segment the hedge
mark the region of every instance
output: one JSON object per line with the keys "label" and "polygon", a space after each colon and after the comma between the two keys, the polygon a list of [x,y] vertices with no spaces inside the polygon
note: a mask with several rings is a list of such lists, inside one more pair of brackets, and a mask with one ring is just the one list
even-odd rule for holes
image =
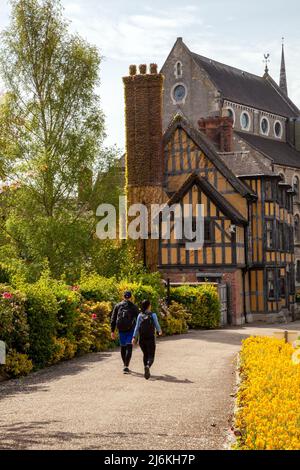
{"label": "hedge", "polygon": [[188,323],[191,328],[206,328],[204,329],[216,328],[220,326],[220,303],[218,293],[216,287],[210,284],[202,284],[198,286],[182,286],[171,288],[170,293],[170,299],[184,305],[190,315]]}
{"label": "hedge", "polygon": [[211,286],[202,286],[195,288],[182,286],[171,290],[172,303],[168,308],[162,301],[164,290],[159,276],[150,274],[134,280],[124,280],[119,282],[114,278],[105,278],[96,274],[83,274],[77,286],[68,286],[62,281],[52,280],[47,272],[37,282],[30,284],[22,282],[15,288],[6,284],[0,284],[0,339],[5,341],[7,349],[7,363],[0,367],[0,374],[9,377],[18,377],[43,367],[87,353],[107,350],[117,345],[117,341],[112,342],[110,332],[110,315],[114,304],[122,299],[125,290],[132,290],[133,300],[140,308],[143,299],[150,299],[153,311],[157,312],[165,335],[186,333],[188,326],[194,327],[211,328],[219,325],[219,301],[215,288]]}

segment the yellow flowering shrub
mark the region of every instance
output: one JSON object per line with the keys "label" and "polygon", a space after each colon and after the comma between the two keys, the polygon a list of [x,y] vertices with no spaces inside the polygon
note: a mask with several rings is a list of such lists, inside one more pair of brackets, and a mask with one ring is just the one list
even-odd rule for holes
{"label": "yellow flowering shrub", "polygon": [[295,349],[283,340],[266,337],[251,337],[243,341],[240,360],[241,383],[237,398],[238,410],[236,416],[235,426],[241,432],[235,447],[244,450],[300,450],[300,366],[292,357],[295,353]]}

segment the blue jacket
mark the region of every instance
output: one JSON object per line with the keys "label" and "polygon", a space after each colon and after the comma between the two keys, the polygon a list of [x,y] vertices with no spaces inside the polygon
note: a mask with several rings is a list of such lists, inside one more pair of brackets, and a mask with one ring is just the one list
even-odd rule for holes
{"label": "blue jacket", "polygon": [[[135,339],[138,335],[141,322],[142,317],[142,313],[140,313],[137,318],[137,320],[135,328],[133,335],[133,336]],[[152,313],[152,319],[153,319],[156,330],[160,333],[162,331],[160,326],[158,320],[156,313]]]}

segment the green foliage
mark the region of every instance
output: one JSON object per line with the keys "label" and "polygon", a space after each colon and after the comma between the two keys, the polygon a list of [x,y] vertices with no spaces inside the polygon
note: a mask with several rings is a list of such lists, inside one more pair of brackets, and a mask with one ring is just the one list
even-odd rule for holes
{"label": "green foliage", "polygon": [[32,371],[33,367],[32,361],[28,358],[27,354],[20,353],[13,349],[10,349],[6,357],[6,364],[1,366],[0,367],[0,374],[6,375],[11,378],[16,378],[27,375]]}
{"label": "green foliage", "polygon": [[160,324],[164,335],[182,334],[188,332],[188,326],[187,321],[191,319],[191,317],[188,313],[186,308],[181,304],[173,301],[168,308],[164,304],[160,311],[159,320],[160,318]]}
{"label": "green foliage", "polygon": [[10,277],[11,271],[10,267],[4,264],[5,263],[0,263],[0,284],[8,284],[10,281]]}
{"label": "green foliage", "polygon": [[110,327],[109,320],[112,307],[111,302],[97,302],[89,301],[82,304],[80,308],[81,311],[79,319],[77,323],[77,345],[79,353],[84,353],[96,351],[103,351],[111,347],[115,343],[111,341],[110,332]]}
{"label": "green foliage", "polygon": [[51,363],[52,357],[55,353],[55,340],[57,325],[57,317],[59,309],[59,305],[55,296],[51,288],[43,278],[40,281],[34,284],[26,286],[26,309],[30,331],[29,335],[30,345],[29,356],[37,367],[43,367]]}
{"label": "green foliage", "polygon": [[27,322],[27,316],[25,310],[25,297],[23,293],[13,290],[10,286],[0,285],[0,339],[4,341],[8,350],[15,349],[19,352],[24,353],[28,352],[29,346],[29,328]]}
{"label": "green foliage", "polygon": [[159,307],[159,292],[156,291],[155,288],[150,285],[144,285],[140,283],[136,282],[121,281],[118,285],[119,293],[119,299],[121,300],[123,296],[124,291],[129,290],[132,292],[133,297],[133,301],[140,307],[143,300],[148,299],[151,303],[152,311],[157,312]]}
{"label": "green foliage", "polygon": [[191,318],[189,321],[189,325],[193,328],[217,328],[220,324],[220,303],[218,294],[216,289],[213,285],[207,284],[203,284],[195,287],[189,286],[182,286],[171,288],[171,299],[184,305],[189,313],[191,314]]}
{"label": "green foliage", "polygon": [[89,274],[83,273],[79,282],[81,295],[87,300],[104,301],[109,301],[114,302],[118,300],[118,292],[116,284],[116,280],[113,278],[106,278],[97,274]]}
{"label": "green foliage", "polygon": [[77,353],[80,355],[88,353],[92,351],[93,341],[94,341],[93,328],[91,316],[85,313],[80,312],[76,323],[75,334],[76,343],[77,347]]}
{"label": "green foliage", "polygon": [[[120,155],[117,149],[103,149],[104,131],[104,118],[96,91],[99,84],[99,69],[101,58],[97,49],[75,34],[70,34],[60,0],[12,0],[11,23],[1,36],[0,73],[7,91],[0,103],[0,179],[8,180],[10,184],[0,198],[0,254],[2,247],[12,248],[16,262],[20,259],[27,282],[38,280],[43,268],[44,259],[48,260],[52,274],[58,278],[64,273],[70,283],[79,278],[82,267],[90,268],[91,264],[103,274],[102,266],[107,269],[106,275],[114,275],[112,265],[105,264],[105,255],[101,258],[102,244],[95,236],[96,219],[95,208],[101,201],[102,196],[108,199],[104,202],[116,201],[123,185],[121,168],[117,164]],[[93,188],[93,174],[99,175]],[[1,281],[8,282],[7,278]]]}
{"label": "green foliage", "polygon": [[78,308],[81,301],[81,297],[79,291],[73,289],[66,285],[61,281],[52,281],[51,286],[52,290],[55,295],[56,299],[58,303],[57,322],[57,336],[67,338],[72,341],[74,341],[74,333],[78,316]]}

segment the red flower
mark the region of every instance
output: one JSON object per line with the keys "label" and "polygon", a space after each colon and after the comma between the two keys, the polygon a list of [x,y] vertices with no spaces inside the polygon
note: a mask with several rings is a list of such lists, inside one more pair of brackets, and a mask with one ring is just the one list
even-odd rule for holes
{"label": "red flower", "polygon": [[80,286],[76,285],[75,285],[71,287],[71,290],[74,291],[78,291],[80,288]]}
{"label": "red flower", "polygon": [[93,320],[97,319],[97,314],[92,314],[91,316]]}
{"label": "red flower", "polygon": [[2,295],[3,298],[6,299],[10,299],[14,296],[12,294],[8,292],[4,292]]}

